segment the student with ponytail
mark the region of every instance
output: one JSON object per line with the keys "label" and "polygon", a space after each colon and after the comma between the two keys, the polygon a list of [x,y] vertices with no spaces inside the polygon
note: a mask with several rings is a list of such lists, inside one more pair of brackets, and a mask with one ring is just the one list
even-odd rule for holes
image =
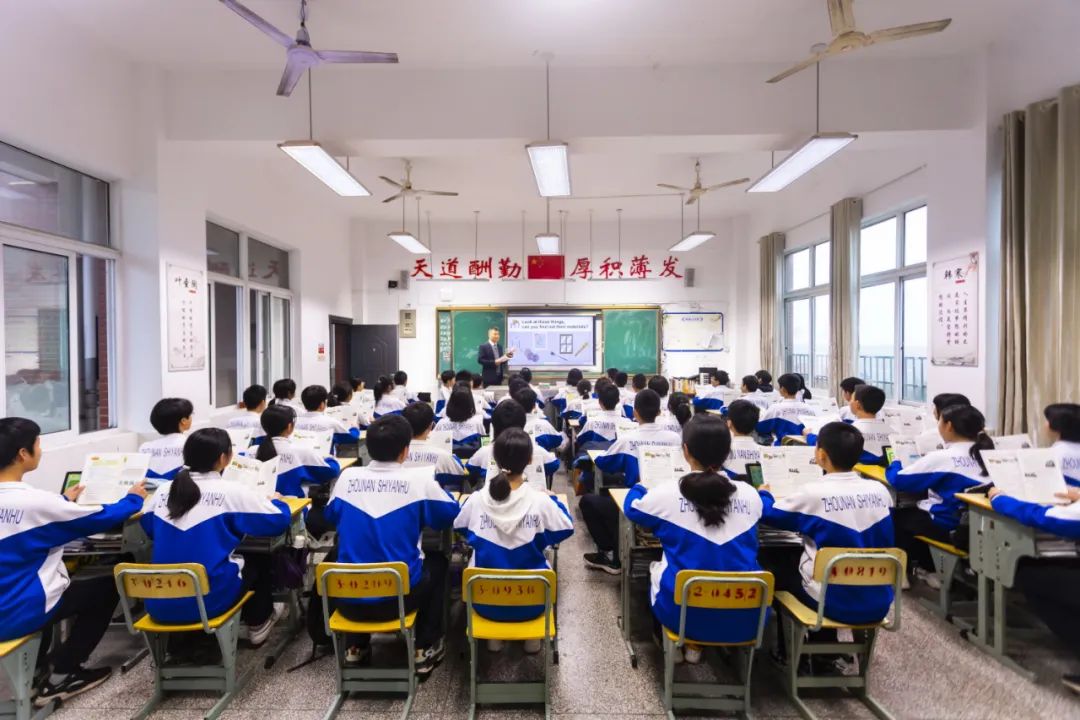
{"label": "student with ponytail", "polygon": [[[528,485],[525,479],[525,469],[532,461],[536,448],[531,437],[518,427],[507,428],[497,436],[491,451],[500,472],[479,490],[469,495],[454,523],[454,528],[463,533],[474,551],[470,566],[498,569],[549,569],[550,565],[545,550],[565,540],[573,533],[573,523],[568,509],[551,494]],[[543,606],[501,606],[475,605],[476,612],[486,618],[499,621],[524,621],[542,615]],[[538,652],[541,648],[541,641],[526,641],[526,652]],[[489,642],[489,650],[498,651],[502,646],[502,642]],[[495,412],[500,414],[501,406]]]}
{"label": "student with ponytail", "polygon": [[377,419],[383,415],[394,414],[400,414],[407,404],[394,393],[394,384],[392,379],[386,376],[380,376],[376,382],[373,390],[375,399],[374,418]]}
{"label": "student with ponytail", "polygon": [[1064,403],[1050,404],[1043,410],[1046,423],[1045,429],[1053,442],[1052,447],[1066,481],[1069,485],[1080,487],[1080,404]]}
{"label": "student with ponytail", "polygon": [[680,392],[675,392],[670,395],[668,401],[668,410],[670,414],[677,422],[680,431],[692,417],[693,412],[689,396]]}
{"label": "student with ponytail", "polygon": [[[762,500],[750,484],[730,481],[722,469],[731,447],[731,438],[724,420],[717,416],[702,414],[691,419],[683,429],[682,452],[693,471],[675,482],[668,482],[649,490],[639,484],[632,487],[626,497],[623,508],[629,521],[653,532],[663,547],[663,561],[652,563],[650,571],[652,608],[657,622],[678,633],[680,609],[674,600],[676,574],[683,569],[714,571],[759,571],[757,525],[762,513]],[[753,640],[757,629],[756,610],[724,611],[691,607],[686,610],[686,635],[707,642],[740,642]],[[693,664],[701,660],[702,647],[688,643],[684,651],[685,660]]]}
{"label": "student with ponytail", "polygon": [[[270,498],[259,495],[241,483],[223,480],[221,474],[231,461],[232,449],[229,433],[217,428],[203,428],[192,433],[186,440],[183,451],[184,468],[149,500],[139,523],[153,542],[152,563],[159,564],[194,562],[204,565],[208,574],[210,591],[204,598],[207,617],[215,617],[232,607],[246,591],[252,591],[254,595],[241,610],[242,621],[248,626],[250,643],[257,646],[266,640],[274,623],[284,614],[284,605],[277,609],[273,602],[273,583],[270,555],[236,555],[235,550],[245,536],[272,537],[284,533],[290,525],[290,510],[277,494]],[[198,622],[200,615],[194,598],[146,600],[147,612],[158,622],[174,624]],[[289,410],[282,406],[273,406],[265,412]],[[273,444],[265,442],[261,449]]]}
{"label": "student with ponytail", "polygon": [[459,458],[468,459],[479,449],[485,432],[484,427],[483,416],[477,412],[472,391],[466,384],[458,384],[451,393],[446,405],[444,417],[436,424],[435,431],[451,431],[453,451]]}
{"label": "student with ponytail", "polygon": [[262,463],[279,456],[278,475],[276,489],[281,495],[303,497],[303,483],[323,484],[335,479],[341,470],[336,458],[321,456],[310,449],[296,445],[290,439],[295,427],[296,413],[290,406],[274,405],[266,409],[260,417],[267,438],[258,448],[254,457]]}
{"label": "student with ponytail", "polygon": [[272,386],[272,390],[274,397],[270,405],[283,405],[291,407],[298,412],[301,410],[302,406],[295,398],[297,386],[295,381],[289,378],[286,378],[275,381]]}
{"label": "student with ponytail", "polygon": [[933,562],[925,544],[915,539],[918,534],[946,542],[952,542],[951,534],[959,526],[962,504],[955,496],[974,486],[986,483],[988,474],[980,452],[994,448],[994,444],[985,431],[985,419],[980,411],[969,405],[952,405],[940,411],[938,429],[946,447],[932,451],[909,466],[901,468],[896,460],[886,470],[887,479],[896,490],[914,493],[926,492],[928,497],[913,508],[897,508],[894,512],[897,545],[909,554],[909,567],[917,565],[930,572],[934,570]]}

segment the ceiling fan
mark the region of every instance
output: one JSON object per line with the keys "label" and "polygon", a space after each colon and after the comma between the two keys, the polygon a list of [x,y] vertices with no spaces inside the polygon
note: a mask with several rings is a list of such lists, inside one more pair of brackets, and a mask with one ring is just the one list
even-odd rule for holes
{"label": "ceiling fan", "polygon": [[882,43],[907,39],[940,32],[950,25],[951,18],[928,22],[893,27],[865,33],[856,29],[853,11],[853,0],[826,0],[833,40],[819,52],[814,52],[810,57],[767,81],[769,83],[776,83],[813,65],[826,58]]}
{"label": "ceiling fan", "polygon": [[384,176],[379,176],[380,179],[398,189],[399,192],[383,200],[382,203],[388,203],[400,198],[419,196],[443,196],[454,197],[458,196],[458,192],[420,189],[414,188],[411,181],[411,162],[405,159],[405,176],[403,181],[397,181]]}
{"label": "ceiling fan", "polygon": [[709,186],[703,186],[701,181],[700,168],[700,162],[698,159],[695,163],[695,183],[693,187],[687,188],[669,184],[659,183],[657,187],[674,190],[690,195],[685,205],[694,204],[697,200],[709,192],[719,189],[749,182],[750,178],[743,178]]}
{"label": "ceiling fan", "polygon": [[311,45],[309,33],[306,27],[307,11],[307,0],[300,0],[300,26],[294,40],[271,24],[236,0],[219,0],[226,6],[287,50],[287,62],[277,92],[279,96],[289,96],[304,72],[323,63],[398,63],[397,53],[387,53],[359,51],[315,50]]}

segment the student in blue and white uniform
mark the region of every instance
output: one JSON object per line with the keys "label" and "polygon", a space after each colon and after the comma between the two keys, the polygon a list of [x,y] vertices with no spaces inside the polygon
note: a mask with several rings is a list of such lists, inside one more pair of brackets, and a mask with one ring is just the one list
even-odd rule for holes
{"label": "student in blue and white uniform", "polygon": [[758,382],[758,389],[763,393],[770,393],[774,391],[772,384],[773,378],[769,371],[763,369],[755,372],[755,377]]}
{"label": "student in blue and white uniform", "polygon": [[757,378],[753,375],[748,375],[742,378],[740,387],[741,393],[739,399],[749,402],[757,407],[762,414],[770,407],[771,403],[768,397],[760,390]]}
{"label": "student in blue and white uniform", "polygon": [[1049,404],[1044,410],[1047,432],[1053,441],[1052,447],[1066,481],[1070,485],[1080,487],[1080,405],[1068,403]]}
{"label": "student in blue and white uniform", "polygon": [[674,392],[669,395],[667,406],[667,414],[657,418],[657,424],[672,431],[681,433],[682,429],[693,416],[692,400],[687,394],[680,392]]}
{"label": "student in blue and white uniform", "polygon": [[[290,509],[276,493],[272,498],[259,495],[241,483],[223,480],[221,474],[232,459],[232,446],[228,434],[219,428],[204,428],[191,433],[184,445],[184,469],[168,484],[159,489],[149,501],[140,523],[153,544],[152,564],[199,563],[206,567],[210,588],[204,600],[207,617],[213,618],[227,611],[249,590],[254,593],[241,609],[241,619],[249,628],[249,642],[257,646],[266,640],[274,624],[285,612],[285,605],[275,606],[273,596],[272,558],[265,554],[237,554],[236,549],[245,536],[272,537],[285,533],[291,524]],[[200,616],[195,598],[146,599],[147,612],[158,622],[174,624],[197,623]]]}
{"label": "student in blue and white uniform", "polygon": [[728,373],[722,370],[710,371],[709,380],[709,385],[699,389],[693,400],[694,410],[703,411],[711,410],[720,411],[724,406],[724,394],[728,387],[730,380]]}
{"label": "student in blue and white uniform", "polygon": [[584,406],[586,399],[590,399],[593,394],[592,384],[588,379],[583,379],[578,382],[575,390],[577,395],[572,399],[564,398],[565,410],[562,411],[560,415],[564,422],[568,422],[582,418],[584,414]]}
{"label": "student in blue and white uniform", "polygon": [[841,396],[839,404],[840,408],[839,413],[842,421],[852,423],[856,419],[854,414],[850,407],[850,403],[853,397],[856,386],[867,384],[860,378],[852,376],[843,379],[840,383]]}
{"label": "student in blue and white uniform", "polygon": [[375,405],[373,414],[375,419],[387,414],[399,414],[405,408],[406,403],[393,393],[394,386],[390,378],[383,376],[376,381],[374,388]]}
{"label": "student in blue and white uniform", "polygon": [[[500,472],[479,490],[468,497],[454,523],[454,527],[465,535],[467,542],[474,550],[469,566],[496,569],[550,569],[550,564],[545,554],[547,548],[566,540],[573,532],[573,522],[568,509],[552,495],[528,485],[523,471],[531,462],[537,447],[524,431],[517,428],[510,428],[501,433],[490,447]],[[543,606],[497,606],[474,604],[474,608],[479,615],[497,621],[526,621],[543,614]],[[534,653],[541,649],[541,640],[525,641],[525,652]],[[496,652],[502,649],[502,641],[488,641],[489,649]]]}
{"label": "student in blue and white uniform", "polygon": [[295,427],[295,414],[291,407],[274,405],[268,408],[261,416],[266,438],[254,455],[262,463],[279,456],[276,491],[285,496],[304,497],[302,484],[324,484],[333,480],[340,471],[340,466],[334,457],[322,457],[310,449],[296,445],[290,439]]}
{"label": "student in blue and white uniform", "polygon": [[917,566],[933,573],[934,566],[926,545],[914,537],[920,535],[945,542],[952,542],[949,534],[959,526],[962,504],[954,495],[987,482],[987,472],[981,451],[994,449],[994,443],[986,433],[984,416],[977,409],[966,405],[952,405],[940,413],[939,431],[945,443],[944,449],[931,452],[903,469],[896,460],[886,470],[887,481],[898,491],[914,493],[926,492],[929,496],[913,508],[897,508],[894,512],[897,545],[908,553],[909,566]]}
{"label": "student in blue and white uniform", "polygon": [[[405,597],[405,612],[419,611],[416,621],[416,673],[427,676],[444,655],[443,626],[444,581],[448,565],[446,557],[438,553],[424,553],[419,544],[424,527],[442,530],[450,527],[458,512],[458,503],[436,482],[432,467],[405,468],[413,432],[407,420],[396,414],[377,419],[367,430],[366,443],[372,461],[368,466],[348,468],[336,484],[324,514],[327,521],[338,528],[337,561],[347,563],[405,562],[409,570],[410,592]],[[385,621],[398,617],[398,601],[394,598],[341,599],[335,606],[344,616],[355,621]],[[366,638],[361,637],[358,654],[366,651]]]}
{"label": "student in blue and white uniform", "polygon": [[935,426],[919,434],[916,439],[919,446],[943,450],[945,442],[940,433],[938,427],[942,413],[946,408],[956,405],[971,406],[970,400],[964,395],[957,393],[943,393],[935,396],[932,400],[932,413],[935,420]]}
{"label": "student in blue and white uniform", "polygon": [[731,451],[725,460],[724,469],[730,479],[744,477],[749,481],[747,465],[760,462],[761,454],[760,447],[753,436],[760,414],[759,408],[748,401],[740,399],[733,402],[727,408],[726,422],[731,435]]}
{"label": "student in blue and white uniform", "polygon": [[538,400],[535,391],[528,387],[513,395],[513,399],[521,405],[526,414],[526,422],[525,431],[532,436],[541,447],[550,452],[558,453],[565,448],[569,441],[565,435],[557,431],[546,418],[537,409]]}
{"label": "student in blue and white uniform", "polygon": [[567,410],[568,398],[570,396],[576,395],[578,385],[583,379],[583,372],[579,369],[575,368],[568,371],[565,384],[555,395],[552,401],[559,415],[562,417]]}
{"label": "student in blue and white uniform", "polygon": [[[676,574],[683,569],[734,572],[759,571],[757,525],[762,513],[762,500],[750,484],[730,481],[721,470],[730,450],[730,436],[722,418],[705,414],[691,419],[684,428],[682,450],[693,471],[674,482],[664,483],[649,490],[640,484],[630,488],[622,508],[630,521],[653,532],[663,547],[662,559],[650,565],[650,602],[657,622],[668,629],[678,633],[680,609],[674,599]],[[690,607],[686,613],[686,635],[702,642],[743,642],[756,637],[758,610],[721,610]],[[695,663],[701,660],[702,647],[688,642],[683,652],[686,662]]]}
{"label": "student in blue and white uniform", "polygon": [[[1024,593],[1028,608],[1035,613],[1076,657],[1080,659],[1080,575],[1080,559],[1073,557],[1054,558],[1023,558],[1017,568],[1014,586]],[[1004,494],[995,487],[990,489],[988,495],[994,510],[1023,524],[1060,537],[1080,541],[1080,488],[1071,487],[1057,497],[1067,504],[1050,506],[1022,501]],[[1074,692],[1080,693],[1080,674],[1067,674],[1062,677],[1063,684]]]}
{"label": "student in blue and white uniform", "polygon": [[[850,414],[854,419],[850,424],[859,430],[863,439],[863,452],[858,462],[869,465],[886,465],[883,447],[890,444],[889,435],[894,432],[886,421],[878,419],[878,415],[886,400],[885,391],[874,386],[864,384],[856,387],[849,402]],[[804,429],[808,445],[816,445],[817,436]]]}
{"label": "student in blue and white uniform", "polygon": [[318,385],[313,385],[305,388],[300,395],[304,408],[304,412],[298,414],[295,423],[295,429],[300,431],[321,434],[331,431],[333,444],[353,444],[359,441],[359,427],[351,427],[337,418],[331,417],[326,414],[329,394],[324,386]]}
{"label": "student in blue and white uniform", "polygon": [[526,367],[520,370],[518,374],[529,386],[529,388],[536,394],[536,406],[542,410],[544,409],[545,405],[544,399],[539,387],[532,384],[533,374],[530,368]]}
{"label": "student in blue and white uniform", "polygon": [[267,408],[268,390],[263,386],[256,384],[244,389],[242,400],[246,410],[243,414],[232,418],[226,423],[226,429],[251,430],[251,440],[250,444],[257,445],[261,443],[265,435],[261,425],[261,413]]}
{"label": "student in blue and white uniform", "polygon": [[598,393],[601,411],[587,416],[577,435],[575,450],[576,455],[572,466],[580,471],[578,485],[575,489],[577,496],[593,491],[595,484],[593,463],[588,454],[591,450],[607,450],[617,439],[617,430],[620,420],[625,420],[619,408],[620,394],[615,384],[606,384]]}
{"label": "student in blue and white uniform", "polygon": [[417,401],[417,395],[407,388],[408,376],[404,371],[398,370],[392,375],[393,385],[392,394],[400,400],[406,405]]}
{"label": "student in blue and white uniform", "polygon": [[463,384],[458,384],[453,390],[447,404],[444,417],[436,423],[435,431],[451,431],[454,454],[463,459],[468,459],[480,448],[485,430],[482,416],[477,413],[471,389]]}
{"label": "student in blue and white uniform", "polygon": [[283,405],[291,407],[298,413],[303,411],[303,406],[295,397],[297,386],[295,381],[289,378],[286,378],[275,381],[272,386],[273,400],[270,405]]}
{"label": "student in blue and white uniform", "polygon": [[[37,469],[41,461],[40,428],[33,420],[11,417],[0,419],[0,559],[3,570],[0,575],[0,643],[42,631],[42,644],[36,666],[46,681],[37,694],[40,701],[68,698],[103,683],[111,674],[111,667],[82,667],[107,630],[119,597],[111,574],[70,579],[63,561],[63,546],[79,538],[115,529],[141,509],[147,494],[143,482],[136,483],[124,498],[110,505],[79,505],[75,501],[85,488],[80,484],[61,495],[33,487],[23,481],[24,475]],[[53,623],[73,618],[64,641],[49,650]]]}
{"label": "student in blue and white uniform", "polygon": [[440,375],[440,385],[434,410],[435,417],[441,418],[446,404],[455,384],[455,373],[451,370],[445,370]]}
{"label": "student in blue and white uniform", "polygon": [[[514,400],[498,404],[492,414],[492,426],[495,439],[508,429],[515,428],[524,430],[527,419],[524,409]],[[474,481],[474,485],[485,480],[489,464],[492,457],[493,443],[482,447],[466,461],[466,469]],[[546,476],[550,478],[558,470],[559,460],[554,454],[541,447],[534,439],[534,453],[543,463]]]}
{"label": "student in blue and white uniform", "polygon": [[625,372],[621,371],[616,374],[614,382],[620,393],[620,404],[624,413],[627,407],[632,415],[633,400],[636,392],[632,386],[627,386],[630,381],[629,375]]}
{"label": "student in blue and white uniform", "polygon": [[[364,392],[364,380],[357,378],[351,378],[348,384],[335,384],[333,393],[338,396],[340,402],[354,407],[357,411],[357,422],[360,430],[366,429],[373,421],[373,405],[365,401]],[[342,392],[346,388],[351,388],[350,392]]]}
{"label": "student in blue and white uniform", "polygon": [[799,400],[795,397],[800,388],[801,382],[796,375],[788,373],[781,376],[777,381],[780,388],[781,401],[770,406],[764,413],[756,429],[759,434],[767,436],[774,436],[776,445],[780,445],[783,437],[789,435],[802,436],[803,426],[798,420],[798,416],[803,415],[815,416],[819,414],[817,408]]}
{"label": "student in blue and white uniform", "polygon": [[[889,548],[894,546],[894,532],[890,509],[893,503],[888,488],[880,482],[862,478],[852,470],[864,452],[863,437],[857,428],[842,422],[833,422],[825,425],[818,436],[815,457],[817,463],[827,474],[802,486],[795,494],[782,498],[774,498],[765,485],[760,492],[764,505],[763,523],[799,533],[803,539],[803,552],[796,564],[779,563],[770,569],[776,580],[776,589],[789,592],[815,612],[822,600],[820,584],[814,580],[814,567],[817,550],[830,547],[851,548]],[[855,625],[876,623],[886,616],[893,601],[893,587],[870,586],[831,586],[824,600],[826,618]],[[814,634],[817,641],[836,642],[835,629]]]}
{"label": "student in blue and white uniform", "polygon": [[187,433],[192,424],[193,406],[189,400],[178,398],[165,398],[157,402],[152,409],[150,417],[151,424],[162,437],[145,442],[140,447],[138,452],[151,455],[147,477],[151,480],[171,480],[181,468],[183,447]]}
{"label": "student in blue and white uniform", "polygon": [[672,413],[669,395],[670,389],[670,385],[668,381],[665,377],[659,375],[655,375],[649,378],[647,388],[657,393],[660,399],[661,407],[661,411],[655,421],[656,425],[664,429],[677,433],[681,433],[681,425],[678,420]]}
{"label": "student in blue and white uniform", "polygon": [[[654,423],[660,411],[660,399],[655,391],[647,388],[638,393],[635,399],[635,416],[638,426],[635,430],[620,434],[614,443],[595,460],[596,467],[604,473],[622,473],[626,486],[631,487],[639,482],[638,451],[640,447],[668,447],[677,448],[682,445],[682,435],[660,427]],[[600,494],[587,494],[580,498],[579,505],[583,518],[598,549],[596,553],[585,553],[584,560],[585,565],[612,574],[620,574],[621,564],[618,558],[619,537],[618,530],[619,507],[607,492]]]}
{"label": "student in blue and white uniform", "polygon": [[436,447],[427,440],[434,427],[434,413],[428,403],[416,402],[406,407],[401,414],[409,423],[413,434],[409,449],[406,465],[410,467],[425,466],[433,467],[435,478],[443,488],[461,491],[466,476],[466,472],[460,460],[450,451],[442,447]]}

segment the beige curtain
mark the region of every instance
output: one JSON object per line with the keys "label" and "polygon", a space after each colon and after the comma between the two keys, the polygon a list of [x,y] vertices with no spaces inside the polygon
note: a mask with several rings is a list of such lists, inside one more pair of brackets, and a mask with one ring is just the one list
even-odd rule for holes
{"label": "beige curtain", "polygon": [[846,377],[857,375],[857,333],[859,318],[859,247],[863,207],[861,198],[846,198],[831,206],[830,330],[832,335],[829,365],[831,381],[835,397],[841,397],[839,383]]}
{"label": "beige curtain", "polygon": [[1022,114],[1014,113],[1005,118],[1005,155],[1002,224],[1002,309],[1001,328],[1004,378],[1000,385],[1000,428],[1005,433],[1038,431],[1044,406],[1058,401],[1080,402],[1080,287],[1080,154],[1080,86],[1065,88],[1057,98],[1030,105]]}
{"label": "beige curtain", "polygon": [[760,302],[760,365],[775,375],[782,371],[782,358],[780,350],[782,346],[780,315],[782,266],[786,237],[784,233],[772,233],[761,238],[759,242],[761,263]]}

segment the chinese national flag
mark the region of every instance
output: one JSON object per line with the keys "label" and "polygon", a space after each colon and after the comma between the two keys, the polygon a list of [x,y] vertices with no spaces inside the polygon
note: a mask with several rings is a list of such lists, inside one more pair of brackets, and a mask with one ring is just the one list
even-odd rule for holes
{"label": "chinese national flag", "polygon": [[563,255],[528,255],[527,272],[527,278],[540,280],[547,279],[564,279],[565,260]]}

